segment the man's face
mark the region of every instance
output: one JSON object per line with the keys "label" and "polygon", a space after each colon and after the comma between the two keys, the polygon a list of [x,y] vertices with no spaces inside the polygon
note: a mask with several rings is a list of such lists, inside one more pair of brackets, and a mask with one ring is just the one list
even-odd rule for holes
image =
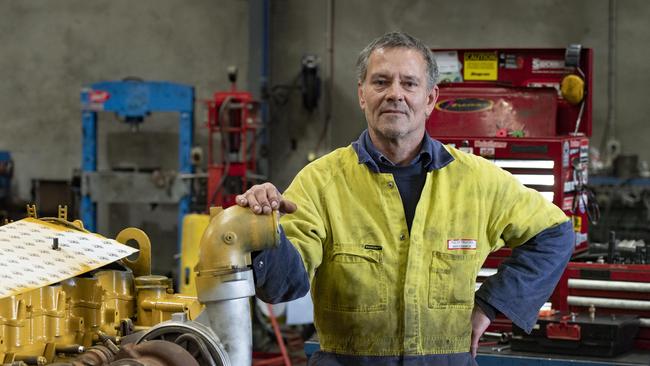
{"label": "man's face", "polygon": [[433,110],[438,94],[437,86],[430,91],[427,90],[427,80],[426,63],[422,55],[416,50],[404,48],[381,48],[373,51],[369,58],[365,80],[358,85],[358,93],[360,106],[364,113],[371,131],[371,137],[389,140],[409,139],[419,143],[424,133],[426,119]]}

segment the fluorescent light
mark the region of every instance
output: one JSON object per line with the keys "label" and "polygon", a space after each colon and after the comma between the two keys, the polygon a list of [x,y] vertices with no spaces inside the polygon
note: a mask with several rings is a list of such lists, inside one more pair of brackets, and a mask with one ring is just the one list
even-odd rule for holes
{"label": "fluorescent light", "polygon": [[543,169],[554,169],[554,160],[516,160],[496,159],[492,161],[496,165],[502,168],[520,168]]}

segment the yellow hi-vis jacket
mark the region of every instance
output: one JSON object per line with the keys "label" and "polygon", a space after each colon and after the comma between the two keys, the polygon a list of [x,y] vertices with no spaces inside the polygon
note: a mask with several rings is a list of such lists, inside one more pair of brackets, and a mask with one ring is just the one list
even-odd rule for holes
{"label": "yellow hi-vis jacket", "polygon": [[507,243],[511,247],[521,245],[546,228],[567,221],[565,214],[537,192],[522,185],[511,175],[484,159],[446,146],[454,160],[446,166],[428,173],[409,234],[399,192],[392,174],[374,173],[364,164],[360,164],[353,148],[349,146],[337,150],[311,163],[300,172],[283,195],[298,205],[296,213],[282,217],[281,224],[288,238],[300,253],[310,278],[316,325],[322,351],[353,355],[417,355],[465,352],[469,351],[471,330],[470,317],[473,306],[476,275],[487,255]]}

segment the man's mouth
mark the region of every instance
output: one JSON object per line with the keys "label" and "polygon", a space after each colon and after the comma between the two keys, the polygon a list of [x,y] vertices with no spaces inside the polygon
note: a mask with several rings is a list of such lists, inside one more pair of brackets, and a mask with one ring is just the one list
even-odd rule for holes
{"label": "man's mouth", "polygon": [[402,111],[403,110],[391,109],[386,109],[381,111],[381,114],[406,114],[406,112]]}

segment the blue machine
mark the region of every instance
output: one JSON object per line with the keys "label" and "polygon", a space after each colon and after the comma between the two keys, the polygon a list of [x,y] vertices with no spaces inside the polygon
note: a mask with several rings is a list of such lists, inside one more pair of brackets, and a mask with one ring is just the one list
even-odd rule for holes
{"label": "blue machine", "polygon": [[[139,123],[152,112],[178,112],[180,116],[179,123],[179,133],[178,170],[180,174],[189,174],[193,172],[193,168],[190,158],[193,141],[193,126],[194,90],[191,86],[167,82],[151,81],[127,80],[123,81],[108,81],[95,83],[81,91],[83,137],[82,138],[82,181],[85,174],[97,172],[97,111],[115,112],[119,118],[131,123]],[[82,190],[80,215],[85,227],[92,231],[97,230],[96,203],[92,199],[91,194]],[[191,191],[179,199],[178,220],[178,233],[177,248],[179,254],[182,235],[182,221],[184,216],[190,212]]]}

